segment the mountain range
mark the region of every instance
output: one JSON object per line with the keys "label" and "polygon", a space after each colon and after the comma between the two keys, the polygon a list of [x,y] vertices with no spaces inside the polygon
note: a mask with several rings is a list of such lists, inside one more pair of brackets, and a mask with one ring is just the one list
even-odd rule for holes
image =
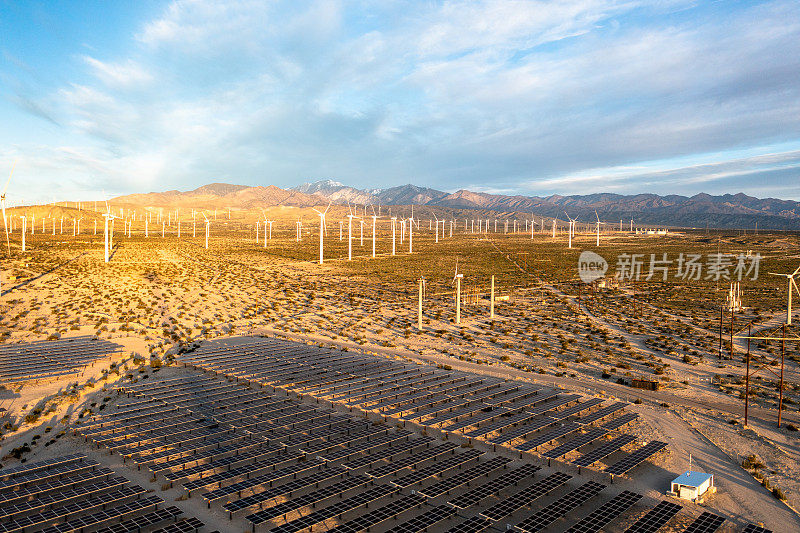
{"label": "mountain range", "polygon": [[595,220],[595,210],[602,221],[614,223],[633,219],[637,225],[663,225],[675,227],[702,227],[751,229],[800,230],[800,202],[770,198],[761,199],[740,193],[715,196],[703,193],[692,196],[644,194],[624,195],[605,193],[566,196],[554,195],[544,197],[516,195],[512,196],[462,190],[451,193],[410,184],[386,189],[357,189],[332,180],[322,180],[287,189],[272,186],[251,186],[215,183],[184,192],[175,190],[157,193],[135,194],[115,198],[113,202],[156,207],[178,207],[256,209],[275,206],[309,207],[330,202],[337,204],[409,205],[445,208],[449,212],[469,210],[493,212],[498,216],[508,215],[515,212],[565,220],[567,214],[582,221]]}

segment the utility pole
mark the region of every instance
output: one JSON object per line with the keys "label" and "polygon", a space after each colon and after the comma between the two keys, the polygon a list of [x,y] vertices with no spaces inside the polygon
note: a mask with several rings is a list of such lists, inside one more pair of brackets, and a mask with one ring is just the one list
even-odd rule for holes
{"label": "utility pole", "polygon": [[463,277],[463,274],[457,274],[456,277],[457,286],[456,297],[456,324],[461,324],[461,281]]}
{"label": "utility pole", "polygon": [[422,311],[423,291],[425,280],[424,276],[421,276],[418,281],[419,285],[418,300],[418,330],[422,331],[423,328],[422,323]]}

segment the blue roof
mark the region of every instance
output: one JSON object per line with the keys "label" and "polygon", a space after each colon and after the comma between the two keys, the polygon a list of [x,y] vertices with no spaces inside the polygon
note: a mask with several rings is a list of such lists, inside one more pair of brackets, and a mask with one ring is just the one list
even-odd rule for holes
{"label": "blue roof", "polygon": [[705,473],[693,471],[688,471],[683,474],[672,481],[672,483],[687,486],[698,487],[714,476],[714,475]]}

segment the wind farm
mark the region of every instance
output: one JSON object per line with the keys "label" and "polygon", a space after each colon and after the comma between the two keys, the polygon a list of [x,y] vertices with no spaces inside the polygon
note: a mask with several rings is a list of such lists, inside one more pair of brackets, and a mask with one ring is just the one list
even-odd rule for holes
{"label": "wind farm", "polygon": [[5,2],[0,10],[0,428],[0,533],[796,533],[800,531],[800,221],[800,11],[792,0],[745,2],[619,2],[604,0],[383,2],[154,0],[146,2]]}
{"label": "wind farm", "polygon": [[[770,522],[755,499],[760,489],[774,512],[788,513],[757,477],[768,468],[771,486],[791,502],[797,491],[792,459],[775,454],[794,440],[799,419],[798,344],[790,329],[799,235],[787,232],[641,227],[604,223],[596,210],[585,223],[577,218],[423,205],[342,205],[318,196],[309,207],[280,205],[247,208],[195,205],[190,212],[206,224],[204,233],[182,231],[175,207],[138,205],[117,197],[101,202],[61,202],[20,207],[9,197],[5,208],[8,232],[3,258],[0,334],[7,348],[76,342],[105,343],[114,351],[103,357],[47,371],[33,366],[28,373],[4,360],[3,462],[32,458],[52,431],[77,435],[99,408],[128,410],[118,391],[201,378],[210,368],[201,353],[213,354],[224,346],[275,344],[299,350],[396,362],[410,368],[514,385],[530,392],[529,401],[505,391],[490,411],[455,424],[425,422],[458,413],[467,397],[430,399],[418,386],[396,389],[398,405],[376,393],[377,408],[359,408],[368,421],[418,427],[492,456],[528,461],[656,497],[669,474],[681,470],[691,448],[694,463],[723,459],[742,472],[737,482],[717,478],[717,495],[705,498],[704,505],[732,524]],[[591,465],[576,467],[573,462],[615,441],[621,430],[591,429],[565,431],[578,421],[619,413],[627,420],[622,436],[629,442]],[[726,275],[687,276],[677,258],[722,253],[728,258]],[[665,445],[622,477],[607,473],[618,461],[654,441]],[[580,278],[581,253],[590,250],[608,261],[604,274],[588,282]],[[191,511],[219,527],[252,528],[252,517],[239,522]],[[62,217],[84,220],[81,231],[58,232],[55,221]],[[52,220],[53,232],[25,233],[34,220]],[[754,276],[753,261],[757,254],[760,272],[785,275],[789,289],[770,275]],[[748,267],[730,304],[738,260]],[[367,238],[353,234],[353,220],[367,220]],[[623,258],[644,257],[638,277]],[[148,232],[149,220],[161,221],[162,233]],[[89,231],[91,221],[102,221],[103,233]],[[567,425],[550,439],[556,419]],[[340,226],[340,239],[327,231],[330,224]],[[329,398],[331,409],[353,408]],[[684,521],[699,519],[689,506]],[[631,527],[645,512],[628,516]],[[318,216],[319,225],[300,222]],[[126,231],[113,228],[119,218]],[[677,260],[664,268],[665,256]]]}

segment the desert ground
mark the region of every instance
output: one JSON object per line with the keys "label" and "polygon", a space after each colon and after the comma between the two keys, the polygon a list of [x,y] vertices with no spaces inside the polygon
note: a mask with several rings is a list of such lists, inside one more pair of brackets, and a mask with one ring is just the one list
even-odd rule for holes
{"label": "desert ground", "polygon": [[[83,448],[83,439],[71,433],[76,423],[120,401],[114,386],[137,376],[178,372],[178,354],[210,340],[246,335],[286,338],[323,346],[557,387],[570,391],[628,401],[640,417],[628,431],[642,440],[663,439],[670,446],[625,482],[650,496],[663,495],[671,479],[691,467],[714,474],[719,492],[708,497],[702,507],[736,520],[763,523],[774,531],[798,531],[800,500],[800,375],[800,328],[786,327],[786,341],[774,340],[786,318],[786,281],[769,273],[790,273],[800,264],[799,235],[784,233],[670,229],[665,235],[604,227],[598,248],[593,227],[580,227],[570,249],[563,221],[553,239],[550,221],[528,227],[532,215],[459,210],[415,211],[412,254],[398,222],[395,228],[396,254],[392,256],[392,222],[385,210],[375,223],[375,258],[372,253],[372,214],[353,220],[352,261],[348,261],[348,208],[334,205],[328,213],[323,265],[319,264],[320,218],[312,209],[274,208],[263,214],[245,211],[208,213],[211,239],[205,247],[205,219],[181,214],[181,227],[152,222],[145,238],[141,207],[130,237],[122,235],[124,219],[116,220],[110,262],[104,263],[103,219],[98,211],[43,205],[27,211],[36,217],[35,233],[26,235],[26,250],[22,252],[19,223],[11,235],[11,254],[0,252],[0,338],[5,345],[91,334],[120,344],[120,351],[67,377],[7,383],[0,392],[4,414],[0,450],[2,468]],[[672,263],[666,280],[646,276],[652,254],[676,260],[680,254],[761,256],[757,279],[752,271],[741,280],[743,309],[720,320],[736,262],[720,278],[678,279]],[[596,252],[609,262],[605,288],[578,279],[578,257],[584,249]],[[641,279],[613,281],[619,256],[643,254]],[[220,531],[230,526],[225,519],[190,500],[178,502]],[[749,419],[745,426],[744,405],[748,324],[753,338],[750,342]],[[456,323],[454,274],[461,274],[461,324]],[[659,391],[635,389],[625,383],[632,378],[659,382]],[[92,456],[123,469],[117,457],[92,448]],[[418,329],[419,279],[424,280],[422,330]],[[496,316],[490,318],[490,289],[494,275]],[[264,218],[274,220],[271,238],[264,239]],[[435,231],[434,215],[446,219],[445,230]],[[162,484],[142,477],[136,483],[158,489]],[[408,217],[411,208],[395,208],[391,216]],[[179,498],[178,489],[166,489],[164,500]],[[73,235],[72,219],[82,218],[80,233]],[[477,219],[489,220],[489,231],[479,231]],[[781,367],[785,388],[778,392]]]}

